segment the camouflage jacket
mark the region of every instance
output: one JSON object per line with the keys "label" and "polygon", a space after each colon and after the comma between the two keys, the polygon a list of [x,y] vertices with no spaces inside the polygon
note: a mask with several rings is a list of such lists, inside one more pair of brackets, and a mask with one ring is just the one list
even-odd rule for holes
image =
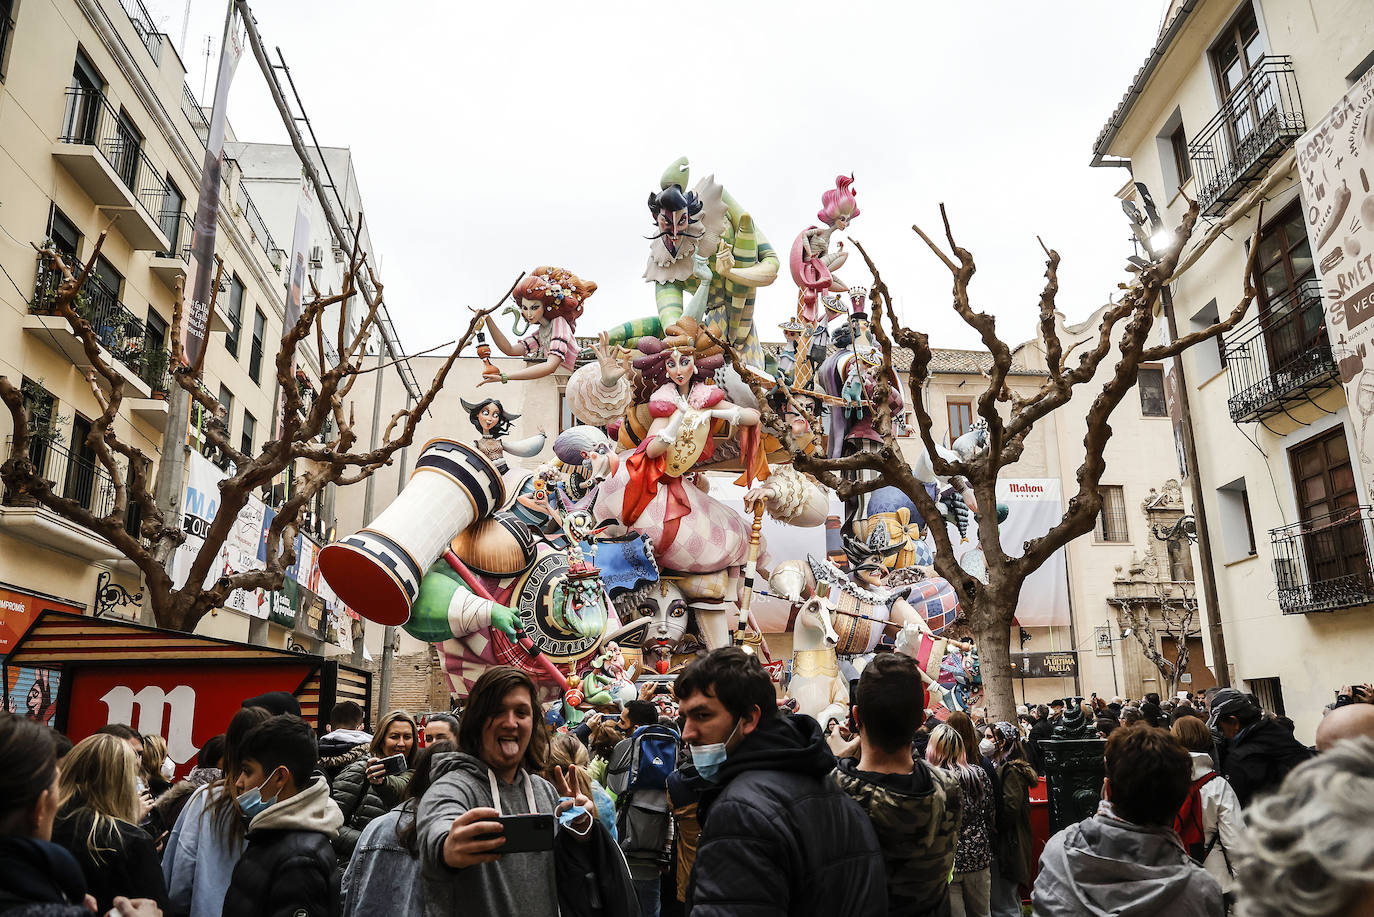
{"label": "camouflage jacket", "polygon": [[838,787],[857,802],[870,818],[882,851],[888,880],[889,914],[920,915],[940,913],[946,899],[958,840],[963,803],[957,778],[918,759],[911,775],[882,775],[858,771],[856,759],[842,759],[830,777]]}

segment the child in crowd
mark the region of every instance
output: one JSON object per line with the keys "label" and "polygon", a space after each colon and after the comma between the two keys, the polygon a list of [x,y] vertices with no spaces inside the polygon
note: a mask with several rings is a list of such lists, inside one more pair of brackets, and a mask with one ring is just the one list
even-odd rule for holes
{"label": "child in crowd", "polygon": [[337,917],[339,910],[337,886],[333,879],[337,863],[332,843],[344,821],[342,814],[329,795],[329,787],[323,777],[311,778],[318,759],[316,740],[311,727],[297,716],[277,715],[250,730],[238,750],[237,804],[249,821],[246,847],[234,870],[223,906],[223,917]]}

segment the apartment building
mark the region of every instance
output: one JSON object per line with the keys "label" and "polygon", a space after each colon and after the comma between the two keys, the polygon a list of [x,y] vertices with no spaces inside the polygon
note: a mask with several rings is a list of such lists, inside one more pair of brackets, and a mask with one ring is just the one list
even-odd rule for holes
{"label": "apartment building", "polygon": [[1267,0],[1185,0],[1172,4],[1157,42],[1094,146],[1093,165],[1126,167],[1120,198],[1157,211],[1163,232],[1177,225],[1191,198],[1201,207],[1200,233],[1220,219],[1236,221],[1200,261],[1173,284],[1172,298],[1179,334],[1205,327],[1241,302],[1246,258],[1260,218],[1256,189],[1264,199],[1256,263],[1258,294],[1242,322],[1220,340],[1191,348],[1180,361],[1198,447],[1198,474],[1210,529],[1222,624],[1233,683],[1253,691],[1268,709],[1294,718],[1299,739],[1310,742],[1323,709],[1342,684],[1370,680],[1368,649],[1374,639],[1374,580],[1370,572],[1371,493],[1339,375],[1344,343],[1329,333],[1323,307],[1324,276],[1309,236],[1294,145],[1374,63],[1374,4],[1366,0],[1318,0],[1306,5]]}
{"label": "apartment building", "polygon": [[[168,420],[168,344],[176,280],[193,273],[189,253],[209,116],[186,85],[186,66],[138,0],[4,0],[0,5],[0,262],[6,279],[0,280],[0,372],[25,385],[41,441],[32,454],[59,492],[100,513],[113,504],[113,482],[83,443],[100,408],[85,379],[85,355],[65,321],[48,309],[55,283],[29,246],[48,240],[74,263],[90,258],[100,232],[109,231],[78,305],[99,335],[108,360],[127,378],[115,432],[157,462]],[[280,229],[268,229],[239,164],[229,160],[224,171],[216,251],[225,263],[204,366],[203,384],[227,409],[230,436],[245,451],[255,451],[271,435],[278,385],[272,361],[282,330],[286,258]],[[7,502],[0,509],[0,587],[28,606],[42,603],[135,617],[141,608],[138,573],[103,539],[38,507]],[[187,443],[223,467],[228,461],[211,453],[203,437],[204,418],[194,409]],[[220,635],[243,636],[247,624],[233,611],[208,625]],[[317,359],[308,350],[302,354],[302,375],[318,379]],[[10,440],[10,417],[0,417],[0,435]],[[276,627],[270,642],[285,646],[287,633]],[[110,606],[106,598],[121,595],[131,601]]]}

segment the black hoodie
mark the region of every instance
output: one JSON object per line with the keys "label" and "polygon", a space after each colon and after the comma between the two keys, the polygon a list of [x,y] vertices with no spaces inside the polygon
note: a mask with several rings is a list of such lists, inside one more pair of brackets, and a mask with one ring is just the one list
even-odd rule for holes
{"label": "black hoodie", "polygon": [[84,907],[85,883],[80,866],[66,849],[56,844],[34,838],[15,836],[0,836],[0,915],[7,917],[91,917],[91,912]]}
{"label": "black hoodie", "polygon": [[1313,752],[1295,739],[1292,733],[1272,719],[1261,719],[1244,729],[1227,745],[1222,772],[1234,790],[1242,807],[1247,809],[1257,795],[1277,789],[1289,771],[1313,756]]}
{"label": "black hoodie", "polygon": [[843,917],[886,913],[886,873],[875,833],[864,811],[827,778],[835,766],[819,724],[807,715],[781,715],[763,722],[730,753],[713,783],[698,782],[702,831],[687,895],[688,914],[699,917],[747,913],[754,917],[769,915],[821,915]]}

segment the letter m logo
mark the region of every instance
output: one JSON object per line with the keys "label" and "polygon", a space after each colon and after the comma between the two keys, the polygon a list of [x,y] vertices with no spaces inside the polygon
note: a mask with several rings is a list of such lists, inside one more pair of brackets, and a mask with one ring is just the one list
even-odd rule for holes
{"label": "letter m logo", "polygon": [[[189,761],[198,751],[191,738],[195,704],[195,691],[191,686],[181,685],[168,692],[154,686],[147,686],[136,693],[129,687],[119,686],[112,689],[100,699],[108,708],[108,723],[118,723],[130,726],[143,734],[158,734],[167,737],[169,757],[179,765]],[[133,715],[134,707],[138,708],[138,721],[135,727]],[[168,724],[164,733],[164,718]],[[170,714],[165,716],[169,707]]]}

